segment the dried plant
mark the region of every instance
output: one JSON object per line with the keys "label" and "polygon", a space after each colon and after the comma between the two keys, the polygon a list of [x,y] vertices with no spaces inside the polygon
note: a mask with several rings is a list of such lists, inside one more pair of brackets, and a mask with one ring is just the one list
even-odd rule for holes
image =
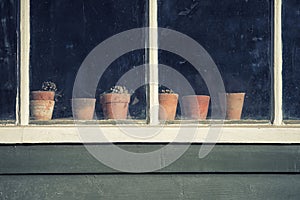
{"label": "dried plant", "polygon": [[129,92],[125,86],[114,86],[111,88],[110,89],[107,93],[123,94],[129,94]]}
{"label": "dried plant", "polygon": [[45,91],[51,91],[56,92],[57,90],[56,84],[54,82],[50,81],[46,81],[42,83],[42,90]]}
{"label": "dried plant", "polygon": [[173,94],[175,92],[171,89],[167,88],[159,87],[159,93],[169,94]]}

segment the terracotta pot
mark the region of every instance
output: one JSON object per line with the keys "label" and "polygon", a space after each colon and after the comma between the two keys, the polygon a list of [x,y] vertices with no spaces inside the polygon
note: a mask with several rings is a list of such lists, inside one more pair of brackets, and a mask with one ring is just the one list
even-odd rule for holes
{"label": "terracotta pot", "polygon": [[178,101],[178,94],[172,94],[163,93],[159,94],[159,102],[160,106],[159,113],[159,119],[162,120],[174,120],[175,118]]}
{"label": "terracotta pot", "polygon": [[75,98],[73,99],[72,100],[72,106],[73,118],[76,120],[92,120],[94,115],[95,107],[96,98]]}
{"label": "terracotta pot", "polygon": [[209,96],[203,95],[190,95],[188,96],[184,96],[182,99],[183,108],[183,112],[184,116],[188,119],[194,119],[205,120],[207,116],[210,98]]}
{"label": "terracotta pot", "polygon": [[52,101],[54,100],[55,92],[53,91],[32,91],[31,94],[30,99],[33,100],[52,100]]}
{"label": "terracotta pot", "polygon": [[226,93],[226,102],[227,106],[226,111],[226,119],[231,120],[240,120],[241,118],[242,111],[244,102],[245,93]]}
{"label": "terracotta pot", "polygon": [[130,94],[122,94],[110,93],[108,94],[104,94],[100,96],[100,102],[102,106],[103,111],[105,119],[127,119],[128,107],[128,105],[130,101]]}
{"label": "terracotta pot", "polygon": [[30,108],[31,116],[36,120],[51,120],[54,107],[55,101],[49,100],[31,100],[30,103]]}

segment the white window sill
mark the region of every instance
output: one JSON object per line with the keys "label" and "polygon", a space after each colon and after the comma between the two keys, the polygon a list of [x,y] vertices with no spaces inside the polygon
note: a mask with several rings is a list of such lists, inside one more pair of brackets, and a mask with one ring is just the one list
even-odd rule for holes
{"label": "white window sill", "polygon": [[[95,126],[85,126],[84,131],[73,125],[67,126],[27,126],[23,127],[9,126],[0,127],[0,144],[36,144],[47,143],[51,144],[62,143],[83,143],[81,137],[85,134],[90,132],[96,128],[105,135],[106,139],[86,140],[85,143],[106,143],[111,142],[134,143],[166,143],[173,142],[178,133],[179,130],[183,130],[184,136],[175,141],[184,143],[189,142],[198,143],[209,142],[213,142],[216,140],[208,141],[206,138],[210,128],[209,126],[201,126],[181,125],[151,126],[119,126],[107,125],[99,127]],[[242,126],[224,125],[218,135],[217,143],[272,143],[293,144],[300,143],[300,126],[293,125],[277,126],[277,127],[270,125],[252,125]],[[147,131],[151,131],[156,128],[158,134],[151,137],[143,138],[143,136],[137,134],[142,134]],[[128,128],[130,127],[130,130],[135,133],[134,137],[124,133],[124,129]]]}

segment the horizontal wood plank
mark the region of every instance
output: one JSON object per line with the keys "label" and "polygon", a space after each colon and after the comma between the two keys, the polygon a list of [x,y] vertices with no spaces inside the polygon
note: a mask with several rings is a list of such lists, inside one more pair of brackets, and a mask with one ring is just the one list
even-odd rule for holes
{"label": "horizontal wood plank", "polygon": [[[300,145],[259,145],[255,144],[239,145],[224,145],[218,144],[213,149],[205,158],[201,159],[198,156],[201,144],[195,144],[190,146],[188,150],[176,161],[170,165],[158,171],[160,173],[229,173],[253,173],[300,173]],[[4,145],[0,146],[0,174],[50,174],[61,173],[65,174],[84,173],[119,173],[119,172],[106,166],[96,159],[87,151],[83,145],[71,145],[16,145],[18,146]],[[162,144],[117,144],[122,148],[128,151],[140,153],[145,152],[150,152],[165,146]],[[159,159],[166,160],[168,155],[162,155]],[[171,147],[175,149],[179,147],[175,145]]]}
{"label": "horizontal wood plank", "polygon": [[103,199],[107,200],[126,199],[162,199],[167,200],[198,199],[220,199],[224,200],[229,199],[269,199],[276,200],[299,199],[300,193],[300,175],[258,175],[254,174],[250,175],[206,175],[188,175],[183,175],[54,175],[50,176],[44,175],[0,176],[0,199],[20,199],[25,200],[30,199],[42,199],[46,200],[55,199],[81,199],[88,200]]}

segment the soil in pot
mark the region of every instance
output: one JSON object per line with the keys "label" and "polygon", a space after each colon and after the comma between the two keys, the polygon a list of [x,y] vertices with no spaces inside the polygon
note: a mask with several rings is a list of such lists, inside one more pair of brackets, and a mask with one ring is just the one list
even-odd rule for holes
{"label": "soil in pot", "polygon": [[118,120],[123,119],[127,119],[128,107],[128,105],[130,101],[130,94],[121,94],[113,93],[109,93],[107,94],[102,94],[100,97],[100,102],[102,106],[104,117],[107,119],[116,119]]}
{"label": "soil in pot", "polygon": [[244,102],[245,93],[226,93],[226,102],[227,106],[226,111],[226,119],[231,120],[240,120],[241,118],[242,111]]}
{"label": "soil in pot", "polygon": [[72,100],[72,106],[73,118],[76,120],[92,120],[94,115],[95,107],[96,98],[75,98],[73,99]]}
{"label": "soil in pot", "polygon": [[207,116],[210,98],[209,96],[203,95],[191,95],[187,96],[184,96],[182,99],[183,109],[183,113],[185,118],[190,119],[205,120]]}
{"label": "soil in pot", "polygon": [[159,119],[162,120],[174,120],[175,118],[178,101],[178,94],[174,94],[163,93],[159,94],[159,102],[160,106],[159,111]]}
{"label": "soil in pot", "polygon": [[31,100],[30,103],[30,108],[31,116],[36,120],[51,120],[54,107],[55,101],[49,100]]}

